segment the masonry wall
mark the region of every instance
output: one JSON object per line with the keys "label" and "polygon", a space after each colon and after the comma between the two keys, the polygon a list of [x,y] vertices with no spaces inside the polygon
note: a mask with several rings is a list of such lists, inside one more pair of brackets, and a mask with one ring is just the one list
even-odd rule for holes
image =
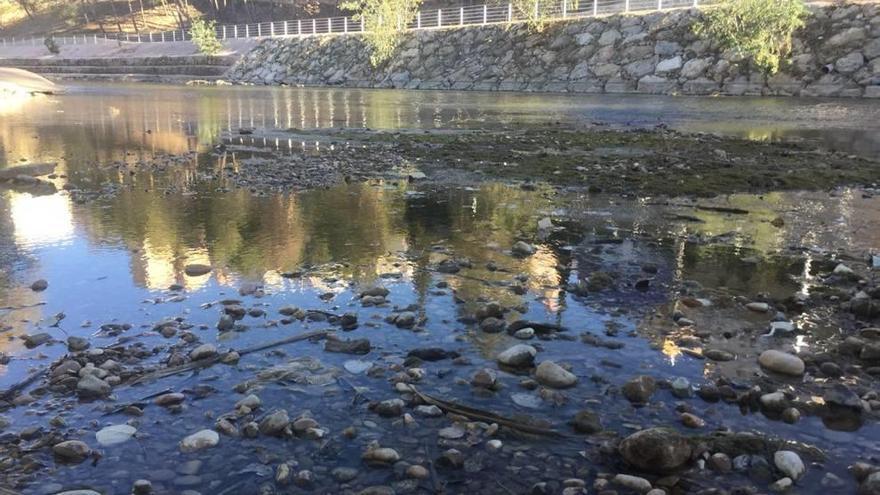
{"label": "masonry wall", "polygon": [[630,92],[698,95],[715,94],[738,95],[744,94],[861,97],[880,97],[880,4],[872,3],[816,7],[806,27],[796,37],[790,62],[776,75],[768,78],[733,52],[723,51],[693,34],[692,25],[701,12],[692,9],[640,15],[575,20],[553,23],[541,33],[530,32],[525,25],[468,27],[409,33],[393,58],[379,68],[371,67],[364,40],[357,35],[266,40],[242,57],[227,74],[228,79],[241,83],[390,88],[615,93]]}

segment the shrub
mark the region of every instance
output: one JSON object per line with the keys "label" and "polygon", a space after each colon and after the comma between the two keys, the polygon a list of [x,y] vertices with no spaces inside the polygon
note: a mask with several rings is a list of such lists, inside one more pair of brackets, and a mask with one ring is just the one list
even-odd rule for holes
{"label": "shrub", "polygon": [[216,23],[213,21],[206,21],[199,19],[193,21],[191,28],[191,33],[192,39],[202,54],[210,56],[218,54],[222,48],[222,44],[218,39],[216,32]]}
{"label": "shrub", "polygon": [[805,20],[809,13],[802,0],[722,0],[718,6],[706,10],[703,19],[695,25],[695,31],[698,35],[715,40],[725,49],[733,49],[743,55],[750,57],[759,68],[770,75],[778,72],[781,61],[790,53],[793,34],[805,24]]}
{"label": "shrub", "polygon": [[367,41],[371,48],[370,60],[373,66],[377,66],[391,57],[400,42],[402,35],[407,30],[407,25],[415,19],[422,0],[347,0],[341,4],[341,8],[355,12],[354,19],[363,22]]}
{"label": "shrub", "polygon": [[47,35],[44,40],[44,44],[49,52],[56,55],[60,53],[60,50],[52,35]]}

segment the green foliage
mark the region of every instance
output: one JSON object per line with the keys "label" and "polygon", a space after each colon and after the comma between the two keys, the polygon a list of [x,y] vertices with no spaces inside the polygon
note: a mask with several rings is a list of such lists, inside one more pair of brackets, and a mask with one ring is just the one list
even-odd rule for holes
{"label": "green foliage", "polygon": [[46,36],[44,40],[44,44],[49,52],[54,55],[60,54],[60,50],[52,35],[51,34]]}
{"label": "green foliage", "polygon": [[355,12],[354,19],[363,22],[366,33],[366,38],[371,48],[370,60],[373,66],[377,66],[390,58],[399,44],[407,25],[415,19],[422,0],[346,0],[340,5],[343,9]]}
{"label": "green foliage", "polygon": [[191,28],[191,33],[192,39],[202,54],[210,56],[218,54],[223,47],[216,34],[216,23],[213,21],[206,21],[198,19],[193,21]]}
{"label": "green foliage", "polygon": [[[562,17],[562,2],[555,0],[512,0],[512,5],[516,12],[516,19],[524,19],[531,30],[539,32],[543,30],[551,19]],[[577,9],[577,2],[569,2],[569,8]]]}
{"label": "green foliage", "polygon": [[805,25],[805,20],[809,13],[802,0],[722,0],[719,6],[705,10],[704,19],[696,24],[694,29],[698,35],[715,40],[725,49],[733,49],[743,55],[750,57],[759,68],[769,74],[778,72],[781,61],[790,53],[793,33]]}

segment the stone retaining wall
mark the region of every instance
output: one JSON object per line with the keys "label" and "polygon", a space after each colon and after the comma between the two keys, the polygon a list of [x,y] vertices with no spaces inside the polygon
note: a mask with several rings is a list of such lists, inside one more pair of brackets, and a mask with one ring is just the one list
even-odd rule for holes
{"label": "stone retaining wall", "polygon": [[775,76],[768,78],[732,52],[725,52],[692,34],[692,24],[700,12],[691,10],[555,22],[540,33],[529,32],[525,25],[469,27],[409,33],[394,57],[381,67],[371,68],[363,38],[355,35],[266,40],[245,55],[227,74],[228,79],[241,83],[427,89],[494,90],[612,93],[630,92],[705,95],[710,94],[740,95],[745,94],[819,96],[880,97],[880,3],[815,7],[807,25],[795,40],[791,61]]}

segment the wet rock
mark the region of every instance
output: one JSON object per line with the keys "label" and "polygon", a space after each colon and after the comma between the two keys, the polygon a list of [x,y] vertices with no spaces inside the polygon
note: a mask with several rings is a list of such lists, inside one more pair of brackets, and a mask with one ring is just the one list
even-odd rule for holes
{"label": "wet rock", "polygon": [[30,289],[35,292],[40,292],[45,291],[48,287],[48,283],[45,279],[41,279],[32,283]]}
{"label": "wet rock", "polygon": [[179,446],[180,451],[184,453],[192,453],[216,446],[220,440],[219,434],[215,431],[206,429],[197,432],[186,437],[180,441]]}
{"label": "wet rock", "polygon": [[23,337],[24,343],[27,348],[32,349],[39,346],[51,341],[52,339],[51,334],[43,332],[35,334],[27,335]]}
{"label": "wet rock", "polygon": [[314,473],[309,470],[302,470],[297,472],[294,478],[294,484],[299,487],[304,488],[310,488],[314,485],[315,479]]}
{"label": "wet rock", "polygon": [[127,424],[122,424],[118,425],[113,425],[103,428],[96,433],[96,441],[102,446],[111,446],[123,443],[132,438],[137,431],[137,429]]}
{"label": "wet rock", "polygon": [[612,483],[633,491],[644,494],[651,490],[652,486],[648,480],[640,477],[623,474],[617,474],[612,479]]}
{"label": "wet rock", "polygon": [[450,351],[440,348],[421,348],[417,349],[414,349],[408,352],[407,356],[413,358],[417,358],[423,361],[433,362],[448,359],[454,359],[460,356],[459,352]]}
{"label": "wet rock", "polygon": [[513,245],[511,249],[511,253],[515,256],[520,257],[527,257],[533,255],[537,251],[535,247],[523,241],[518,241]]}
{"label": "wet rock", "polygon": [[405,404],[402,399],[392,399],[378,402],[374,407],[374,411],[381,416],[388,417],[393,417],[400,416],[403,412]]}
{"label": "wet rock", "polygon": [[497,386],[497,375],[495,371],[487,368],[480,369],[473,376],[471,380],[471,385],[478,388],[491,389],[495,389]]}
{"label": "wet rock", "polygon": [[381,485],[367,487],[357,493],[357,495],[395,495],[395,490],[389,486]]}
{"label": "wet rock", "polygon": [[651,472],[665,472],[673,470],[682,466],[690,459],[692,448],[688,440],[674,430],[663,428],[650,428],[633,434],[623,440],[619,446],[619,452],[628,463],[638,468]]}
{"label": "wet rock", "polygon": [[789,402],[784,393],[780,392],[772,392],[774,393],[765,394],[760,397],[759,401],[763,410],[774,412],[779,412],[783,410],[787,407]]}
{"label": "wet rock", "polygon": [[79,397],[83,399],[89,399],[102,398],[108,396],[111,392],[112,388],[108,383],[94,375],[90,374],[85,374],[77,383],[76,390]]}
{"label": "wet rock", "polygon": [[704,427],[706,423],[703,419],[691,413],[682,413],[680,416],[681,423],[685,426],[689,428],[695,428],[695,429]]}
{"label": "wet rock", "polygon": [[586,434],[593,434],[602,431],[602,427],[600,418],[598,414],[590,410],[581,410],[576,414],[571,423],[576,432]]}
{"label": "wet rock", "polygon": [[531,346],[523,344],[518,344],[507,349],[497,356],[497,360],[500,364],[511,367],[516,368],[530,367],[534,363],[534,359],[537,354],[537,350]]}
{"label": "wet rock", "polygon": [[426,479],[430,476],[430,472],[424,467],[419,465],[412,465],[407,468],[405,473],[407,477],[415,479]]}
{"label": "wet rock", "polygon": [[514,337],[521,340],[528,340],[533,338],[535,334],[535,330],[531,327],[528,327],[518,330],[514,333]]}
{"label": "wet rock", "polygon": [[800,419],[801,415],[800,411],[797,408],[791,407],[784,410],[781,415],[784,422],[791,424],[797,423]]}
{"label": "wet rock", "polygon": [[798,357],[791,354],[775,350],[767,350],[762,353],[758,359],[759,364],[766,370],[791,376],[802,376],[805,370],[805,363]]}
{"label": "wet rock", "polygon": [[776,492],[784,492],[788,490],[792,487],[793,483],[792,479],[788,477],[784,477],[771,484],[769,487],[770,490]]}
{"label": "wet rock", "polygon": [[358,326],[358,318],[355,313],[347,312],[342,315],[340,319],[340,324],[342,329],[347,331],[356,329]]}
{"label": "wet rock", "polygon": [[416,325],[417,317],[415,313],[409,311],[405,311],[398,314],[393,320],[395,325],[399,328],[411,328]]}
{"label": "wet rock", "polygon": [[859,413],[863,412],[863,406],[860,397],[848,387],[841,383],[835,383],[831,388],[823,393],[823,399],[826,405],[837,408],[848,409],[852,412]]}
{"label": "wet rock", "polygon": [[460,264],[456,261],[452,259],[444,259],[437,265],[437,270],[442,273],[452,274],[457,273],[461,270]]}
{"label": "wet rock", "polygon": [[375,447],[369,449],[362,455],[362,459],[369,464],[377,464],[386,465],[391,464],[400,460],[400,456],[397,451],[391,448]]}
{"label": "wet rock", "polygon": [[362,338],[364,339],[353,339],[349,340],[335,339],[328,339],[325,344],[325,351],[329,352],[361,355],[369,353],[371,349],[371,344],[368,339]]}
{"label": "wet rock", "polygon": [[703,356],[710,360],[723,362],[728,361],[735,359],[735,355],[731,352],[719,349],[707,349],[703,351]]}
{"label": "wet rock", "polygon": [[85,442],[74,440],[68,440],[54,445],[52,449],[54,455],[63,462],[70,463],[79,463],[86,459],[92,452],[89,446]]}
{"label": "wet rock", "polygon": [[216,356],[218,351],[214,345],[207,343],[199,346],[194,349],[190,352],[190,358],[194,361],[211,358]]}
{"label": "wet rock", "polygon": [[427,417],[438,417],[443,415],[443,411],[438,407],[434,405],[420,405],[415,408],[415,412],[420,416]]}
{"label": "wet rock", "polygon": [[466,432],[460,425],[454,423],[454,425],[440,429],[438,432],[438,436],[445,439],[452,440],[460,439],[465,436]]}
{"label": "wet rock", "polygon": [[761,313],[766,313],[770,311],[771,307],[767,303],[763,302],[753,302],[746,304],[746,308],[751,311]]}
{"label": "wet rock", "polygon": [[251,411],[258,409],[262,404],[261,400],[257,395],[251,394],[236,402],[235,409],[246,408]]}
{"label": "wet rock", "polygon": [[205,275],[211,272],[213,268],[211,266],[202,264],[189,264],[185,266],[184,272],[187,276],[194,277]]}
{"label": "wet rock", "polygon": [[220,318],[216,326],[217,329],[222,332],[232,330],[235,326],[235,321],[233,317],[227,314],[223,314]]}
{"label": "wet rock", "polygon": [[546,386],[553,388],[566,388],[574,386],[578,380],[577,376],[561,367],[553,361],[543,361],[537,367],[535,371],[535,376],[538,382]]}
{"label": "wet rock", "polygon": [[142,479],[134,481],[132,488],[132,495],[149,495],[152,493],[153,489],[152,483],[149,480]]}
{"label": "wet rock", "polygon": [[630,380],[622,387],[621,391],[626,399],[635,404],[643,404],[648,402],[656,389],[656,380],[652,377],[644,375],[640,375]]}
{"label": "wet rock", "polygon": [[691,397],[693,393],[690,382],[686,379],[682,377],[678,377],[673,381],[671,385],[672,389],[672,393],[675,397],[683,399]]}
{"label": "wet rock", "polygon": [[282,463],[276,467],[274,477],[275,483],[279,485],[284,486],[289,484],[291,479],[292,473],[290,465],[286,463]]}
{"label": "wet rock", "polygon": [[438,457],[436,462],[440,467],[457,469],[463,467],[465,459],[463,453],[456,449],[452,448],[445,451]]}
{"label": "wet rock", "polygon": [[154,399],[154,403],[162,407],[168,407],[176,405],[181,403],[185,401],[185,395],[181,393],[173,392],[175,393],[167,393],[159,396]]}
{"label": "wet rock", "polygon": [[493,317],[487,317],[480,322],[480,328],[483,332],[488,333],[499,333],[503,332],[506,326],[506,322],[501,319]]}
{"label": "wet rock", "polygon": [[707,462],[708,466],[713,470],[718,472],[725,473],[732,471],[733,467],[732,461],[730,457],[726,454],[722,453],[715,453],[710,456]]}
{"label": "wet rock", "polygon": [[793,480],[799,479],[806,471],[806,467],[798,454],[792,451],[778,451],[774,453],[774,463],[777,468],[786,475]]}
{"label": "wet rock", "polygon": [[335,467],[331,472],[331,476],[337,481],[341,483],[345,483],[349,482],[353,480],[358,477],[359,472],[357,469],[348,467]]}
{"label": "wet rock", "polygon": [[68,350],[71,352],[76,352],[83,351],[89,348],[90,345],[87,339],[79,337],[74,336],[70,336],[67,340]]}
{"label": "wet rock", "polygon": [[876,495],[880,494],[880,470],[867,476],[860,484],[858,490],[858,495]]}
{"label": "wet rock", "polygon": [[277,437],[284,435],[290,421],[288,414],[286,410],[276,410],[265,417],[259,424],[259,430],[262,434]]}

